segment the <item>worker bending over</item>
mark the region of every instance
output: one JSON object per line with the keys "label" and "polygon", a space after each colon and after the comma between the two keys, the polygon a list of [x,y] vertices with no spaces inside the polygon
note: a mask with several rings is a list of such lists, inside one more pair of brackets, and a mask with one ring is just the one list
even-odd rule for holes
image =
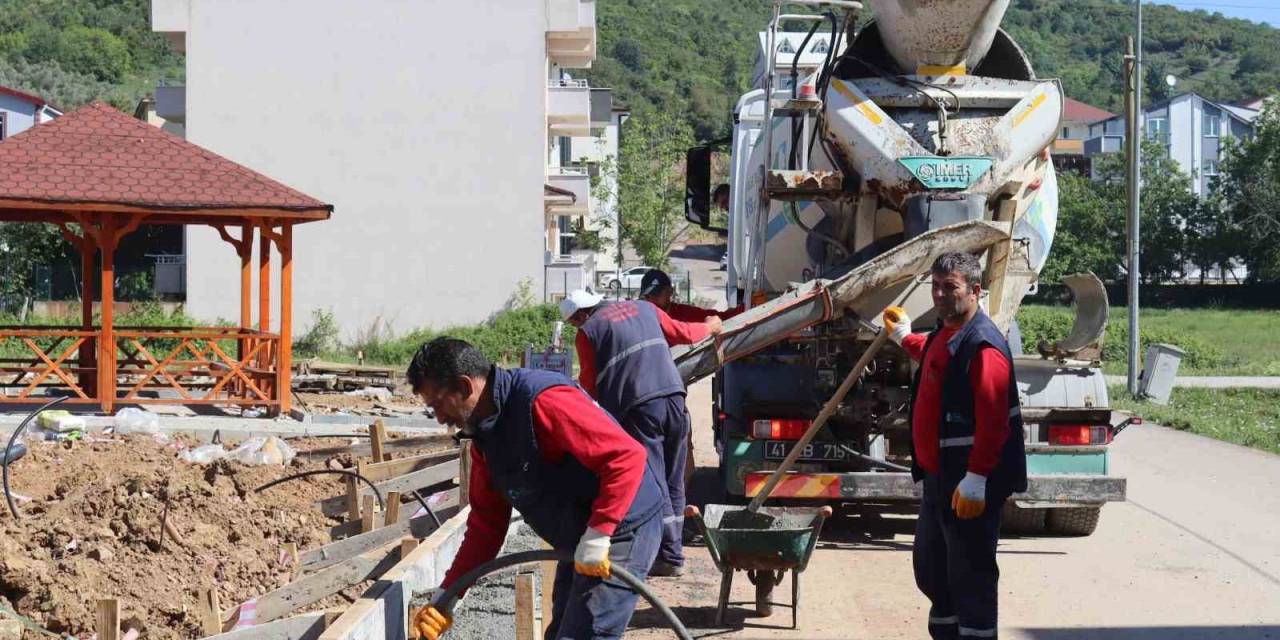
{"label": "worker bending over", "polygon": [[686,322],[702,322],[713,316],[726,320],[743,312],[743,304],[728,310],[721,311],[673,302],[674,288],[669,275],[659,269],[652,269],[643,276],[639,292],[640,298],[651,303],[668,314],[673,319]]}
{"label": "worker bending over", "polygon": [[603,302],[603,296],[578,289],[562,301],[560,307],[565,320],[579,329],[575,341],[579,364],[581,385],[647,449],[650,466],[665,494],[662,545],[650,576],[674,576],[682,574],[684,561],[682,538],[685,497],[684,470],[686,465],[690,424],[685,404],[685,387],[670,355],[669,346],[695,343],[721,330],[720,318],[713,317],[702,323],[687,323],[674,320],[650,303],[643,301]]}
{"label": "worker bending over", "polygon": [[996,556],[1001,508],[1011,493],[1025,491],[1027,483],[1023,431],[1010,350],[1004,335],[979,307],[981,268],[975,256],[959,252],[943,254],[932,264],[932,298],[940,325],[928,335],[911,333],[909,316],[899,307],[884,310],[884,323],[892,338],[919,364],[913,386],[911,411],[913,478],[924,483],[913,553],[916,584],[931,602],[928,627],[932,639],[996,638],[998,570]]}
{"label": "worker bending over", "polygon": [[[500,552],[514,506],[534,532],[558,550],[574,550],[574,562],[560,562],[555,575],[552,618],[546,639],[621,638],[632,614],[638,595],[611,576],[611,565],[618,565],[643,580],[657,553],[662,533],[663,496],[658,482],[648,469],[645,450],[569,379],[551,371],[497,368],[469,342],[441,336],[420,347],[407,370],[408,382],[442,423],[459,428],[461,436],[473,439],[469,507],[464,540],[441,586],[447,587]],[[412,623],[416,637],[435,640],[451,626],[451,620],[430,604],[416,612]]]}

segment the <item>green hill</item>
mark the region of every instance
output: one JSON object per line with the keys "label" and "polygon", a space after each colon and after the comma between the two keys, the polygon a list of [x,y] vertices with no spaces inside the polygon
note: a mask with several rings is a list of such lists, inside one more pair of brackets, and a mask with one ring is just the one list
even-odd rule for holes
{"label": "green hill", "polygon": [[[747,88],[756,45],[756,33],[763,29],[770,15],[768,0],[597,0],[599,58],[588,74],[594,85],[616,88],[618,99],[634,108],[655,107],[684,116],[703,140],[728,134],[732,105]],[[1180,79],[1174,91],[1195,90],[1212,99],[1232,101],[1268,94],[1280,87],[1280,30],[1265,25],[1200,11],[1183,11],[1167,5],[1143,5],[1148,101],[1169,95],[1163,78],[1171,73]],[[1121,57],[1125,38],[1133,29],[1133,5],[1112,0],[1014,0],[1002,24],[1029,54],[1039,77],[1060,77],[1069,96],[1117,112],[1121,109]]]}

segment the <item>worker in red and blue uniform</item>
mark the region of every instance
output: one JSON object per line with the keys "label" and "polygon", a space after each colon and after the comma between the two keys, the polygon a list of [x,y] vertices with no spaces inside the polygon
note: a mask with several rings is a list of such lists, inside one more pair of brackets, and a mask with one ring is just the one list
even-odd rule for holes
{"label": "worker in red and blue uniform", "polygon": [[651,303],[669,315],[672,319],[685,322],[704,322],[714,315],[722,320],[727,320],[743,312],[746,308],[742,305],[723,311],[673,302],[674,287],[669,275],[658,269],[652,269],[642,277],[639,293],[640,298]]}
{"label": "worker in red and blue uniform", "polygon": [[[422,346],[412,360],[406,377],[414,390],[434,412],[438,421],[459,428],[461,436],[473,439],[469,493],[470,512],[463,541],[443,581],[443,588],[499,554],[515,507],[531,529],[557,550],[574,550],[574,561],[558,563],[554,584],[552,618],[546,639],[621,638],[639,595],[611,576],[611,566],[618,565],[643,580],[656,556],[662,535],[663,497],[659,483],[648,468],[646,451],[568,377],[549,371],[494,367],[475,347],[461,340],[441,336]],[[415,612],[412,623],[415,637],[437,640],[451,625],[451,618],[429,605]]]}
{"label": "worker in red and blue uniform", "polygon": [[1027,490],[1023,428],[1010,349],[1003,333],[979,306],[982,270],[976,256],[959,252],[940,255],[931,266],[933,303],[940,325],[930,334],[911,334],[911,319],[898,306],[884,311],[884,323],[891,336],[919,365],[913,385],[911,412],[913,479],[924,482],[913,552],[916,584],[931,602],[928,629],[932,639],[995,638],[997,627],[997,589],[999,572],[996,559],[1002,505],[1011,494]]}
{"label": "worker in red and blue uniform", "polygon": [[561,302],[561,312],[565,320],[579,329],[575,340],[582,387],[619,421],[625,430],[645,447],[653,474],[657,477],[666,498],[663,511],[663,536],[658,558],[649,574],[653,576],[677,576],[683,573],[684,558],[682,542],[685,500],[685,482],[690,422],[685,403],[686,390],[668,349],[674,345],[695,343],[722,330],[719,318],[712,317],[703,323],[687,323],[674,320],[661,310],[646,301],[604,302],[603,296],[577,289]]}

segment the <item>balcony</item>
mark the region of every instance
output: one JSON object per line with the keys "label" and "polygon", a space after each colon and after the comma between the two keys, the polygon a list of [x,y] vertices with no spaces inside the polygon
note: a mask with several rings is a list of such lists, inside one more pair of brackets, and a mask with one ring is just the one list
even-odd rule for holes
{"label": "balcony", "polygon": [[[547,195],[546,200],[546,211],[549,220],[552,216],[581,216],[590,214],[591,188],[591,179],[586,167],[568,166],[548,168],[547,185],[560,192],[557,196]],[[572,203],[566,196],[572,194]]]}
{"label": "balcony", "polygon": [[1084,151],[1084,141],[1077,139],[1065,139],[1059,138],[1052,143],[1052,153],[1056,155],[1083,155]]}
{"label": "balcony", "polygon": [[547,47],[547,54],[553,63],[565,68],[589,68],[596,56],[596,21],[594,0],[547,0],[548,26],[546,35]]}
{"label": "balcony", "polygon": [[549,83],[547,101],[547,119],[550,136],[589,136],[592,124],[591,91],[586,80],[554,80]]}
{"label": "balcony", "polygon": [[185,86],[171,86],[169,87],[157,87],[155,91],[155,107],[157,116],[167,121],[181,124],[185,124]]}

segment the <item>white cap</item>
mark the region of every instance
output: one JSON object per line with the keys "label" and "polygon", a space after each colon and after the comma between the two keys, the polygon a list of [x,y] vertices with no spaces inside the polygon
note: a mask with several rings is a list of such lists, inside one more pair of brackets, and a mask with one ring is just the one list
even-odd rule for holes
{"label": "white cap", "polygon": [[604,294],[598,294],[582,289],[578,289],[573,291],[559,303],[559,305],[562,316],[566,321],[578,311],[582,309],[587,309],[597,306],[604,298]]}

